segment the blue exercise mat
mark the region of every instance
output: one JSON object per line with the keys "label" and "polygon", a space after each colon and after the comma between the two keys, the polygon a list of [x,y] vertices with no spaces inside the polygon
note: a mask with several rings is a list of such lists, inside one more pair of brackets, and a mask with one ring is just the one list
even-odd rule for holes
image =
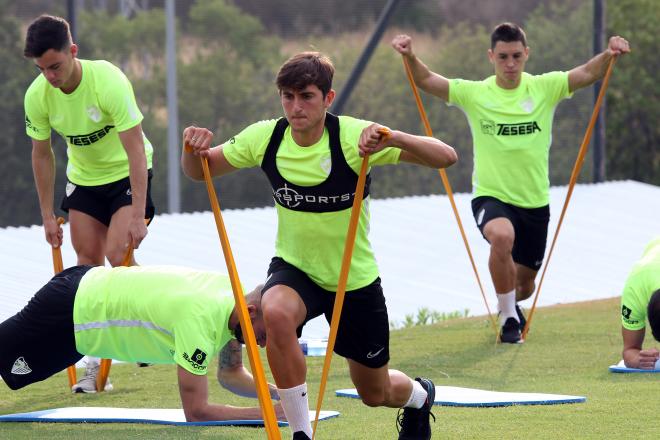
{"label": "blue exercise mat", "polygon": [[[434,405],[447,406],[472,407],[496,407],[516,405],[543,405],[577,403],[585,402],[586,398],[582,396],[562,395],[538,393],[529,393],[501,392],[449,386],[436,386],[436,393]],[[358,392],[354,389],[344,389],[336,391],[336,396],[358,398]]]}
{"label": "blue exercise mat", "polygon": [[618,364],[609,366],[609,371],[615,373],[660,373],[660,360],[656,361],[655,369],[640,369],[630,368],[626,367],[624,362],[622,359]]}
{"label": "blue exercise mat", "polygon": [[[53,409],[22,413],[10,414],[0,416],[0,422],[51,422],[74,423],[134,423],[157,424],[184,426],[264,426],[263,420],[238,420],[195,422],[187,422],[182,409],[154,409],[132,408],[94,407],[66,407]],[[338,417],[340,413],[336,411],[322,411],[318,420],[323,420]],[[287,422],[279,421],[278,426],[288,426]],[[315,411],[310,411],[310,417],[313,421],[315,415]]]}
{"label": "blue exercise mat", "polygon": [[327,347],[327,339],[314,339],[300,338],[299,341],[299,345],[302,351],[305,356],[310,357],[325,356]]}

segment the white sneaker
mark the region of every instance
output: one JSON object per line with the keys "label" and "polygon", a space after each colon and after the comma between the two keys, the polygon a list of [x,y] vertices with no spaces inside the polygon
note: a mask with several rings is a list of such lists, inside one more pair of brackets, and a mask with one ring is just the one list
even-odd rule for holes
{"label": "white sneaker", "polygon": [[[89,363],[85,370],[85,374],[71,389],[73,393],[97,393],[96,380],[100,367],[99,363]],[[113,387],[110,381],[110,379],[108,376],[105,387],[105,391],[112,391]]]}

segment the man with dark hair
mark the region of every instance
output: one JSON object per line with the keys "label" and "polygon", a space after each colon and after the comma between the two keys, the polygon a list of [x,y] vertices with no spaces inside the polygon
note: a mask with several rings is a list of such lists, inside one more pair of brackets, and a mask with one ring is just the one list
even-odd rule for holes
{"label": "man with dark hair", "polygon": [[[145,219],[152,220],[155,211],[150,194],[151,169],[153,148],[141,129],[142,115],[138,109],[131,84],[119,68],[106,61],[77,59],[78,47],[72,41],[68,23],[60,17],[42,15],[29,25],[25,42],[24,56],[33,60],[41,74],[32,82],[25,95],[25,129],[32,142],[32,164],[46,239],[51,246],[60,247],[63,237],[62,228],[57,224],[54,208],[55,157],[51,145],[51,130],[55,130],[66,141],[68,158],[66,191],[60,208],[69,213],[71,239],[79,265],[103,265],[106,257],[112,266],[121,265],[129,245],[137,249],[147,233]],[[89,359],[87,373],[72,389],[77,392],[94,392],[99,359]]]}
{"label": "man with dark hair", "polygon": [[[182,168],[189,177],[199,180],[203,177],[198,155],[207,157],[212,175],[220,176],[241,168],[260,166],[270,180],[278,216],[276,255],[269,266],[262,304],[269,343],[267,347],[268,360],[294,439],[311,439],[312,430],[308,410],[305,360],[296,340],[307,321],[323,314],[330,323],[351,209],[362,156],[368,153],[370,166],[408,162],[435,168],[448,167],[457,160],[454,150],[439,140],[388,129],[382,125],[346,116],[336,116],[327,112],[336,94],[331,87],[334,69],[329,59],[318,52],[304,52],[290,58],[281,68],[277,76],[277,84],[285,118],[254,123],[220,146],[210,149],[213,133],[204,128],[189,127],[184,130],[183,142],[193,148],[193,154],[182,153]],[[434,400],[435,388],[431,380],[423,378],[413,380],[401,372],[389,369],[389,320],[376,262],[367,235],[369,228],[369,178],[368,178],[337,339],[334,352],[347,359],[351,377],[363,402],[369,406],[404,407],[399,439],[427,439],[431,437],[430,408]]]}
{"label": "man with dark hair", "polygon": [[[219,351],[218,380],[222,386],[237,394],[248,397],[256,397],[254,378],[243,365],[241,347],[237,337],[241,334],[239,320],[228,275],[172,266],[132,267],[74,266],[55,276],[41,289],[19,313],[0,324],[0,375],[9,388],[16,390],[47,378],[80,360],[84,354],[133,362],[140,361],[163,364],[176,364],[180,396],[187,421],[262,419],[259,407],[243,408],[208,403],[208,384],[206,376],[211,359]],[[267,342],[261,306],[261,285],[246,296],[247,307],[258,344],[263,347]],[[270,385],[271,396],[277,400],[276,387]],[[280,404],[276,408],[278,418],[284,418]]]}
{"label": "man with dark hair", "polygon": [[656,341],[660,342],[660,237],[656,237],[646,248],[640,260],[635,263],[626,281],[621,299],[621,314],[623,345],[623,361],[628,368],[655,369],[660,356],[660,352],[655,348],[641,349],[645,337],[646,317],[648,319],[652,333]]}
{"label": "man with dark hair", "polygon": [[472,209],[478,227],[490,246],[489,269],[497,296],[501,327],[500,340],[507,343],[519,343],[525,322],[522,312],[517,303],[530,297],[535,290],[535,278],[544,258],[550,214],[548,164],[554,109],[561,100],[570,97],[574,91],[592,84],[604,76],[608,63],[613,56],[628,53],[630,49],[626,40],[617,36],[611,38],[607,49],[587,62],[567,72],[552,72],[540,75],[530,75],[523,71],[530,52],[524,31],[513,23],[504,23],[497,26],[491,36],[491,47],[487,52],[496,74],[482,81],[471,81],[447,78],[430,70],[413,52],[411,36],[397,35],[392,42],[394,49],[406,57],[411,68],[415,82],[422,89],[463,110],[469,120],[474,149],[473,191]]}

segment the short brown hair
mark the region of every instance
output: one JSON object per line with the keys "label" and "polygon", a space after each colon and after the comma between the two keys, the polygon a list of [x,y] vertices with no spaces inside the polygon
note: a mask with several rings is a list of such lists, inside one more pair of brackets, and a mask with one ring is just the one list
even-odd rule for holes
{"label": "short brown hair", "polygon": [[334,66],[328,57],[319,52],[312,52],[310,51],[297,54],[288,59],[281,67],[276,78],[276,83],[279,90],[286,89],[301,90],[305,88],[309,85],[315,85],[322,91],[324,98],[332,87],[332,81],[334,73]]}
{"label": "short brown hair", "polygon": [[68,22],[63,18],[44,14],[40,16],[31,23],[28,28],[25,43],[24,52],[24,56],[28,58],[39,58],[46,52],[51,49],[58,51],[62,51],[70,47],[72,43],[72,39]]}
{"label": "short brown hair", "polygon": [[516,24],[508,22],[504,22],[496,26],[491,35],[491,49],[495,48],[497,42],[501,41],[506,43],[520,41],[524,47],[527,47],[526,36],[522,28]]}

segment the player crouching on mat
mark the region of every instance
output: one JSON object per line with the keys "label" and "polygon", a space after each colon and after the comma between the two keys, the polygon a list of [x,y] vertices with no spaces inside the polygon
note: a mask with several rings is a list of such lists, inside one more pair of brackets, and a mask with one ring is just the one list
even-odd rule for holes
{"label": "player crouching on mat", "polygon": [[[218,380],[223,387],[241,396],[256,397],[255,382],[250,372],[243,366],[241,345],[243,338],[228,275],[172,266],[120,267],[112,268],[88,266],[74,266],[53,277],[19,313],[0,324],[0,375],[11,389],[16,390],[51,376],[80,360],[84,354],[132,362],[139,361],[164,364],[176,364],[180,396],[187,421],[208,421],[262,419],[260,407],[239,407],[208,403],[208,384],[206,375],[211,358],[219,352]],[[258,345],[264,347],[267,341],[261,306],[261,285],[245,297]],[[284,414],[279,402],[275,407],[277,417],[283,420]],[[278,399],[276,388],[269,384],[271,398]]]}
{"label": "player crouching on mat", "polygon": [[660,343],[660,235],[648,244],[640,260],[635,263],[626,281],[621,298],[621,315],[623,346],[622,354],[625,364],[628,368],[646,369],[654,369],[659,358],[660,354],[657,348],[642,348],[645,336],[646,320],[647,317],[653,336]]}

